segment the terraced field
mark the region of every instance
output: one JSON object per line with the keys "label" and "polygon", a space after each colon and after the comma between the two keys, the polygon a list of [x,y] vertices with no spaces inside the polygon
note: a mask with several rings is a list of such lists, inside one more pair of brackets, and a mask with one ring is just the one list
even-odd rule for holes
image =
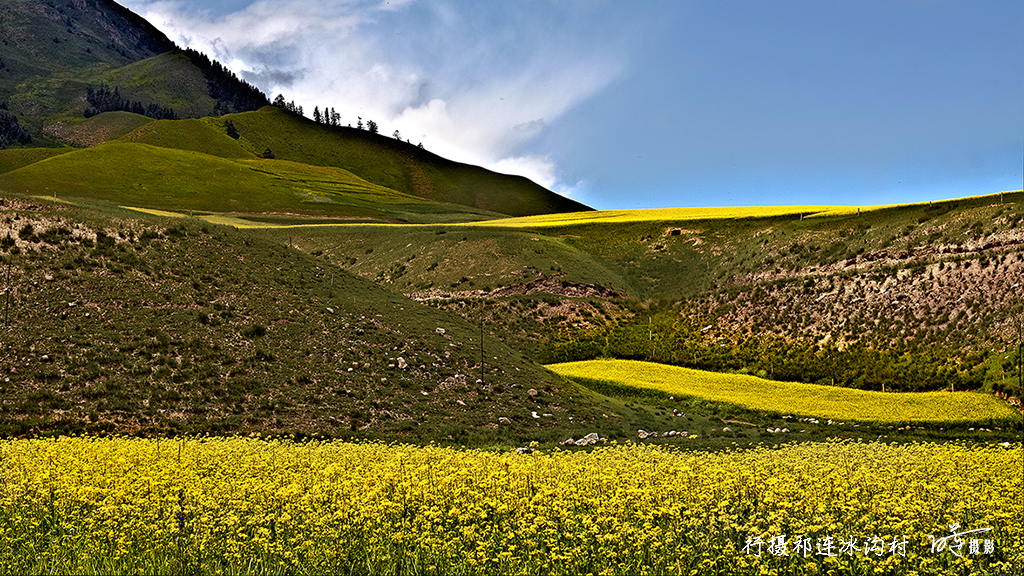
{"label": "terraced field", "polygon": [[819,385],[771,381],[747,375],[716,373],[632,360],[594,360],[548,365],[549,369],[567,378],[579,378],[611,382],[616,385],[657,391],[681,397],[696,397],[711,401],[729,403],[748,409],[813,417],[875,422],[966,422],[1020,417],[1006,403],[991,395],[967,392],[887,393]]}

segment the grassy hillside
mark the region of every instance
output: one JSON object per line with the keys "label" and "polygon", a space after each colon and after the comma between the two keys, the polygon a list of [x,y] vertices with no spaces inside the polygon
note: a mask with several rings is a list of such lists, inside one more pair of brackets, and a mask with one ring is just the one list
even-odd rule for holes
{"label": "grassy hillside", "polygon": [[[308,165],[305,171],[321,176],[302,180],[296,193],[324,200],[321,185],[337,173],[353,174],[363,181],[398,192],[410,205],[443,207],[455,217],[438,217],[432,221],[491,220],[504,216],[586,208],[520,177],[497,174],[478,167],[452,162],[405,143],[360,130],[328,127],[308,121],[282,109],[267,107],[259,111],[216,118],[156,121],[126,112],[108,112],[86,120],[64,120],[47,127],[51,135],[67,143],[92,146],[109,141],[98,157],[76,156],[62,164],[33,167],[8,181],[28,185],[25,189],[61,189],[84,197],[83,189],[108,189],[103,195],[122,204],[156,208],[234,212],[274,212],[291,209],[293,203],[258,208],[250,202],[247,208],[200,199],[191,204],[181,195],[167,194],[163,201],[149,202],[131,186],[150,186],[148,178],[156,173],[173,175],[152,185],[176,185],[195,176],[205,186],[224,188],[209,171],[218,160],[187,155],[188,151],[224,159],[273,158]],[[350,206],[345,216],[378,217],[393,221],[425,221],[399,214],[380,214]],[[166,149],[166,154],[115,146],[112,141],[143,144]],[[114,164],[137,166],[131,173],[109,168]],[[181,169],[184,163],[195,163],[200,174]],[[194,188],[195,182],[178,185],[181,191]],[[112,190],[121,190],[125,196],[119,201]],[[174,54],[156,58],[174,62]],[[229,122],[237,132],[228,136]],[[151,65],[153,59],[131,66]],[[99,173],[93,173],[92,163],[99,165]],[[313,212],[320,214],[332,213],[327,209]],[[280,188],[280,181],[270,186]]]}
{"label": "grassy hillside", "polygon": [[178,150],[189,150],[223,158],[256,158],[260,155],[251,153],[236,140],[228,136],[223,129],[221,121],[211,118],[172,121],[168,120],[155,121],[121,137],[120,141],[138,143]]}
{"label": "grassy hillside", "polygon": [[557,195],[522,177],[497,174],[481,168],[447,160],[411,144],[358,129],[343,127],[337,128],[321,125],[274,107],[267,107],[258,111],[226,116],[224,120],[233,122],[241,136],[239,142],[256,155],[269,148],[277,158],[321,166],[334,166],[348,170],[369,181],[404,193],[440,202],[464,205],[492,212],[515,216],[556,212],[587,210],[586,206]]}
{"label": "grassy hillside", "polygon": [[[756,217],[756,212],[684,210],[611,216],[595,213],[552,217],[578,219],[577,225],[505,227],[509,220],[430,230],[326,229],[286,232],[304,250],[321,250],[338,265],[445,309],[505,326],[505,340],[545,362],[588,359],[603,356],[651,360],[705,369],[765,373],[785,380],[832,383],[867,389],[924,390],[978,388],[1019,396],[1015,319],[1024,312],[1015,287],[1024,271],[1024,212],[1019,191],[979,197],[912,205],[838,210],[801,217],[802,209],[779,208],[776,215]],[[268,237],[281,238],[284,232],[267,231]]]}
{"label": "grassy hillside", "polygon": [[72,148],[22,148],[20,149],[14,149],[0,150],[0,174],[12,171],[73,150]]}
{"label": "grassy hillside", "polygon": [[1018,192],[930,204],[894,207],[855,215],[803,219],[775,219],[578,226],[543,230],[576,236],[573,243],[619,265],[628,277],[644,279],[644,291],[653,300],[643,314],[611,330],[566,333],[553,360],[580,360],[610,354],[717,370],[761,371],[801,382],[832,382],[878,390],[883,384],[893,389],[987,388],[1019,395],[1016,319],[1024,312],[1016,290],[1024,266],[1024,214]]}
{"label": "grassy hillside", "polygon": [[48,133],[69,145],[81,148],[94,146],[120,138],[153,121],[149,118],[138,114],[123,112],[106,112],[87,119],[77,119],[58,122],[47,127]]}
{"label": "grassy hillside", "polygon": [[[509,445],[535,439],[548,443],[593,432],[618,440],[634,438],[637,429],[673,426],[668,399],[635,393],[638,381],[590,390],[566,383],[534,363],[538,359],[597,351],[638,358],[704,350],[701,361],[724,361],[714,369],[781,373],[788,369],[772,354],[825,361],[831,348],[820,343],[802,349],[800,326],[754,327],[742,332],[724,323],[737,308],[704,308],[730,291],[711,291],[665,307],[643,299],[643,279],[592,248],[611,234],[635,235],[635,226],[658,226],[666,244],[676,237],[665,223],[601,224],[593,235],[584,228],[531,230],[464,226],[345,226],[233,230],[186,217],[164,219],[109,204],[111,198],[194,206],[197,199],[283,205],[269,181],[308,182],[329,172],[334,183],[346,178],[344,171],[277,160],[235,160],[141,144],[113,143],[54,157],[3,175],[0,179],[25,176],[28,168],[69,175],[93,165],[97,181],[76,184],[95,197],[122,161],[109,161],[110,174],[103,174],[105,154],[124,154],[146,174],[144,154],[153,154],[166,170],[168,154],[182,162],[176,169],[146,176],[170,181],[165,188],[111,191],[106,203],[62,192],[59,205],[8,196],[0,247],[14,253],[12,319],[0,352],[11,367],[0,427],[13,434],[79,430],[155,433],[274,431]],[[776,435],[723,432],[721,418],[779,427],[781,409],[737,403],[737,394],[687,403],[687,429],[703,440],[666,439],[694,446],[717,447],[733,442],[784,441]],[[906,356],[925,368],[954,360],[972,371],[974,341],[952,356],[912,355],[882,339],[866,341],[867,348],[895,355],[872,357],[878,366],[901,366]],[[807,222],[788,218],[696,222],[715,230],[705,238],[747,238],[741,231],[769,225],[791,232],[799,242]],[[982,229],[979,241],[989,242],[1015,216],[981,199],[949,214],[951,218],[992,220],[989,210],[999,210],[994,233]],[[349,194],[380,207],[407,197],[348,176]],[[206,183],[234,183],[219,196],[204,188],[185,189],[173,176],[187,173]],[[886,432],[822,426],[808,427],[807,439]],[[928,429],[921,434],[950,438],[975,435],[964,424],[942,431]],[[485,337],[484,383],[478,383],[480,324]],[[804,276],[794,282],[803,298],[819,298]],[[965,281],[976,282],[980,268],[957,266]],[[1012,309],[1000,312],[981,310],[981,318],[1005,321]],[[800,414],[802,398],[788,398],[784,412]],[[864,397],[862,391],[811,387],[840,395]],[[981,409],[963,418],[982,422],[994,416]],[[878,323],[867,333],[885,335],[894,325]],[[956,253],[961,260],[985,258],[983,251]],[[945,333],[952,339],[970,327],[962,324]],[[749,365],[729,363],[750,351]],[[924,342],[919,352],[946,350]],[[919,329],[929,324],[904,322],[904,329]],[[861,419],[879,419],[864,407]],[[785,291],[790,279],[770,285]],[[807,415],[829,417],[813,408]],[[997,288],[987,298],[1004,297]]]}
{"label": "grassy hillside", "polygon": [[184,53],[178,50],[175,50],[108,71],[98,76],[96,84],[103,82],[111,86],[119,86],[126,98],[157,103],[165,107],[174,109],[180,118],[192,118],[208,116],[214,113],[216,100],[210,96],[208,82],[202,73],[189,59]]}
{"label": "grassy hillside", "polygon": [[[453,218],[483,218],[496,216],[463,207],[445,205],[402,194],[367,182],[344,170],[327,167],[317,167],[280,160],[255,159],[235,160],[199,153],[126,142],[114,142],[61,155],[0,175],[0,189],[24,191],[31,195],[99,199],[124,205],[172,210],[182,208],[194,211],[261,213],[290,212],[311,215],[381,219],[393,221],[443,221]],[[203,121],[176,121],[185,131],[165,130],[148,133],[148,124],[128,137],[143,140],[167,141],[186,133],[207,133],[211,136],[200,146],[224,153],[239,152],[232,139],[212,132]]]}
{"label": "grassy hillside", "polygon": [[9,197],[2,226],[4,260],[12,261],[9,321],[1,330],[0,429],[4,435],[76,430],[154,433],[245,433],[252,431],[398,438],[479,443],[510,442],[559,427],[586,426],[601,414],[596,404],[581,397],[576,388],[488,336],[484,343],[485,363],[481,374],[479,328],[459,318],[411,301],[303,253],[226,228],[164,220],[133,219],[126,213],[101,216],[66,207],[30,205]]}

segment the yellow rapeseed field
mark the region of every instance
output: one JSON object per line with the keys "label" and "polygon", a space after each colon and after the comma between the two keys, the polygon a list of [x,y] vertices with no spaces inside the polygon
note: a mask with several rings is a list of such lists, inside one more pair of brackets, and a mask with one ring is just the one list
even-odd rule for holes
{"label": "yellow rapeseed field", "polygon": [[461,226],[479,226],[521,228],[537,228],[599,223],[606,224],[640,222],[682,222],[686,221],[793,216],[814,217],[856,214],[862,211],[878,210],[889,206],[854,207],[836,206],[769,206],[765,207],[712,207],[611,210],[536,215],[461,224]]}
{"label": "yellow rapeseed field", "polygon": [[968,392],[885,393],[838,387],[767,380],[747,375],[716,373],[660,364],[628,360],[593,360],[549,365],[548,368],[568,378],[577,377],[603,380],[638,388],[652,389],[680,396],[693,396],[712,401],[725,402],[751,409],[836,419],[883,422],[955,422],[1018,417],[1017,413],[1004,402],[991,395]]}
{"label": "yellow rapeseed field", "polygon": [[66,438],[0,441],[0,573],[146,573],[617,574],[1012,574],[1024,570],[1021,518],[1022,446],[832,442],[717,452],[694,452],[640,445],[610,446],[594,450],[523,454],[431,447],[331,442],[296,443],[249,438],[169,439]]}

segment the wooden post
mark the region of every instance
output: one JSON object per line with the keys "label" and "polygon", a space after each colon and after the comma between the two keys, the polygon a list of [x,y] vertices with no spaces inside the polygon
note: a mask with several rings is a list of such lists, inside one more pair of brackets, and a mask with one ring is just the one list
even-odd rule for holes
{"label": "wooden post", "polygon": [[653,362],[653,353],[654,347],[653,338],[652,319],[649,315],[649,341],[651,344],[651,354],[649,360]]}

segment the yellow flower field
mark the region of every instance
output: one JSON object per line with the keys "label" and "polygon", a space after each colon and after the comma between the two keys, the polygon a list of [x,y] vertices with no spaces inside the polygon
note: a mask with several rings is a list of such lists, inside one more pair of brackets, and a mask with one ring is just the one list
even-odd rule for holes
{"label": "yellow flower field", "polygon": [[640,222],[682,222],[686,221],[791,216],[795,218],[801,215],[805,217],[813,217],[847,215],[890,207],[888,206],[853,207],[843,206],[764,206],[762,207],[713,207],[607,210],[583,212],[548,214],[466,223],[460,226],[478,226],[524,228],[553,227],[596,223],[605,224]]}
{"label": "yellow flower field", "polygon": [[660,364],[628,360],[594,360],[548,365],[548,369],[568,378],[576,377],[603,380],[633,387],[651,389],[681,396],[692,396],[713,401],[731,403],[745,408],[825,418],[882,422],[955,422],[1020,417],[1006,403],[991,395],[967,392],[886,393],[820,385],[772,381],[746,375],[709,372]]}
{"label": "yellow flower field", "polygon": [[[1019,573],[1024,567],[1021,447],[835,442],[712,453],[633,445],[578,451],[520,454],[431,447],[330,442],[300,444],[249,438],[188,440],[68,438],[0,441],[0,573],[218,573],[549,574],[920,574]],[[951,540],[950,526],[964,537]]]}

